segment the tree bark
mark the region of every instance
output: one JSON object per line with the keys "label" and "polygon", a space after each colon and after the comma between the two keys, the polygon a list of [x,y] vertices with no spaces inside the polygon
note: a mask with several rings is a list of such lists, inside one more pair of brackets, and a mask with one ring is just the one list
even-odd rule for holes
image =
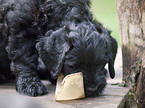
{"label": "tree bark", "polygon": [[131,88],[127,94],[125,95],[120,104],[118,107],[119,108],[145,108],[145,57],[142,57],[144,58],[140,61],[135,62],[134,65],[131,66],[130,75],[129,80]]}
{"label": "tree bark", "polygon": [[123,81],[125,81],[128,85],[128,80],[130,73],[130,69],[131,65],[133,65],[136,61],[141,60],[142,60],[143,56],[144,54],[145,56],[145,0],[116,0],[117,10],[118,11],[119,23],[120,35],[122,48],[123,56]]}
{"label": "tree bark", "polygon": [[[123,56],[123,82],[124,80],[126,84],[131,86],[131,87],[130,91],[126,95],[123,100],[124,104],[123,105],[121,104],[124,108],[129,108],[133,107],[138,108],[145,108],[145,0],[116,0],[117,12],[118,10],[119,23],[120,35],[122,48]],[[117,108],[121,108],[120,106]]]}
{"label": "tree bark", "polygon": [[145,108],[145,56],[142,61],[142,65],[140,67],[139,73],[140,71],[139,76],[137,80],[136,91],[136,96],[137,106],[140,108]]}

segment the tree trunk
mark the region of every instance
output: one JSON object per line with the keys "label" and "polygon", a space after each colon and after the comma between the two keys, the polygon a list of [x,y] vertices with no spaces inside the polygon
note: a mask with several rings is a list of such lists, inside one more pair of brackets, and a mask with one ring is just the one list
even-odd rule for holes
{"label": "tree trunk", "polygon": [[136,86],[136,90],[135,88],[136,92],[136,96],[137,106],[140,108],[145,108],[145,56],[142,61],[142,63],[140,67],[138,79],[136,79],[137,81]]}
{"label": "tree trunk", "polygon": [[118,107],[119,108],[145,108],[145,56],[141,61],[135,62],[134,65],[131,66],[130,75],[129,80],[131,88],[127,94],[125,95],[120,104]]}
{"label": "tree trunk", "polygon": [[[123,102],[125,103],[124,108],[131,108],[131,106],[139,108],[145,108],[145,0],[116,0],[117,10],[118,11],[119,23],[120,34],[123,56],[123,82],[124,80],[126,84],[131,86],[131,88],[129,92],[125,97]],[[134,103],[134,104],[131,103],[135,102]]]}
{"label": "tree trunk", "polygon": [[118,13],[119,21],[120,31],[120,35],[122,47],[123,57],[123,80],[127,83],[128,83],[128,79],[130,71],[130,68],[134,63],[135,62],[142,59],[143,55],[145,55],[145,0],[116,0],[117,9]]}

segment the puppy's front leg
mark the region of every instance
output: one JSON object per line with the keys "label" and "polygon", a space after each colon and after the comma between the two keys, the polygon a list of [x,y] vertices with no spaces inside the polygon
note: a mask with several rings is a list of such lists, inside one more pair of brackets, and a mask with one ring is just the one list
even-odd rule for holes
{"label": "puppy's front leg", "polygon": [[32,33],[28,35],[27,31],[24,31],[14,35],[13,34],[9,36],[8,44],[7,49],[9,56],[9,57],[11,60],[11,70],[15,73],[16,77],[16,90],[21,94],[32,96],[37,96],[42,95],[47,93],[47,91],[44,86],[40,81],[36,73],[37,70],[36,69],[38,62],[37,56],[37,52],[35,48],[35,40]]}

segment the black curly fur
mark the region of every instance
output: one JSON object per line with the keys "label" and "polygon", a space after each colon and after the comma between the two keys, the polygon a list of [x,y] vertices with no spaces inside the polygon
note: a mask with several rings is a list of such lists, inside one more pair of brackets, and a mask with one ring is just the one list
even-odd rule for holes
{"label": "black curly fur", "polygon": [[[48,75],[53,83],[61,72],[65,75],[77,72],[82,72],[84,77],[84,83],[86,96],[90,96],[99,95],[104,89],[106,85],[106,69],[103,67],[109,62],[109,72],[112,79],[115,75],[114,70],[114,62],[117,50],[117,43],[110,35],[110,31],[104,28],[101,24],[94,20],[93,20],[91,12],[89,10],[90,0],[1,0],[0,3],[0,70],[1,76],[5,74],[5,75],[10,73],[9,66],[10,63],[11,71],[15,73],[16,79],[16,89],[19,93],[32,96],[36,96],[43,95],[47,93],[47,91],[44,86],[40,81],[38,77],[37,73],[43,71],[48,73]],[[41,58],[45,66],[41,67],[39,62]],[[49,75],[51,73],[51,78]]]}

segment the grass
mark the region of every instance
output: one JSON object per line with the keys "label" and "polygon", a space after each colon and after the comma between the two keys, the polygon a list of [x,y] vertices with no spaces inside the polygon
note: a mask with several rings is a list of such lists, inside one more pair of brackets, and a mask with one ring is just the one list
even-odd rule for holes
{"label": "grass", "polygon": [[116,7],[115,0],[90,0],[92,1],[91,10],[93,14],[94,19],[95,19],[102,23],[104,27],[112,31],[112,34],[111,35],[117,40],[119,47],[120,45],[119,30],[118,19]]}

